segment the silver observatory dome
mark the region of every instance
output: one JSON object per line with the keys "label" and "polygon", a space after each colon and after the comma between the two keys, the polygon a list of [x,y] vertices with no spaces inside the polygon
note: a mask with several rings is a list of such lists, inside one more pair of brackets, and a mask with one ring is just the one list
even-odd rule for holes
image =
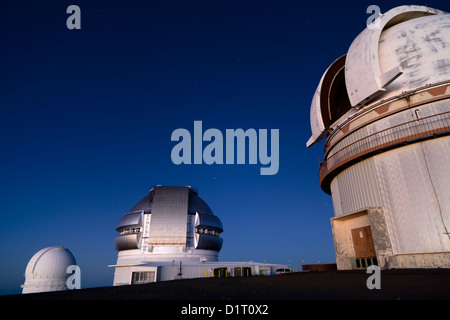
{"label": "silver observatory dome", "polygon": [[225,262],[217,260],[223,241],[220,235],[223,231],[222,223],[207,204],[199,196],[197,190],[188,186],[162,186],[158,185],[132,207],[131,211],[122,216],[117,225],[116,229],[120,234],[115,240],[115,246],[118,253],[117,263],[109,266],[115,268],[113,286],[148,283],[178,279],[198,278],[234,275],[235,271],[242,276],[254,274],[265,275],[275,274],[278,269],[286,269],[288,266],[266,263],[258,263],[253,261],[241,262]]}
{"label": "silver observatory dome", "polygon": [[174,186],[156,186],[150,190],[149,194],[144,197],[133,206],[130,212],[122,216],[115,229],[120,233],[115,239],[115,247],[118,252],[120,261],[129,261],[133,259],[151,261],[197,261],[201,258],[216,262],[223,240],[219,235],[223,232],[223,227],[219,218],[213,214],[211,209],[198,195],[196,190],[188,186],[184,187]]}
{"label": "silver observatory dome", "polygon": [[[213,214],[213,213],[209,206],[198,196],[198,191],[191,187],[188,202],[188,212],[194,213],[199,212],[206,214]],[[151,212],[154,194],[156,190],[155,188],[152,188],[149,193],[149,194],[144,197],[136,203],[130,211],[131,212],[138,211],[142,211],[146,214]]]}

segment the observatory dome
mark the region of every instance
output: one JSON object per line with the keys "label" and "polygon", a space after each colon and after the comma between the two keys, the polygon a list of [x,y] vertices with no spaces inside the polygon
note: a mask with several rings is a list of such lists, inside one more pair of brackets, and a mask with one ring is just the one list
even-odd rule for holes
{"label": "observatory dome", "polygon": [[199,261],[200,258],[212,261],[216,261],[223,242],[219,235],[223,232],[223,227],[219,218],[213,214],[211,209],[198,195],[198,191],[188,186],[158,186],[151,188],[149,193],[135,204],[128,213],[124,214],[116,226],[119,236],[115,238],[115,247],[118,254],[118,263],[130,263],[138,261]]}
{"label": "observatory dome", "polygon": [[319,179],[322,190],[332,196],[334,215],[331,221],[338,270],[365,268],[373,263],[384,269],[399,268],[440,268],[450,265],[450,204],[449,191],[450,168],[447,164],[450,158],[450,14],[424,6],[399,6],[382,14],[356,37],[345,54],[333,62],[324,73],[313,96],[310,112],[312,137],[306,142],[308,147],[324,138],[323,159],[319,164]]}
{"label": "observatory dome", "polygon": [[[203,199],[200,198],[197,193],[193,188],[189,196],[188,208],[188,212],[194,213],[199,212],[206,214],[214,214],[210,208]],[[152,188],[149,194],[144,197],[136,203],[130,211],[130,212],[139,211],[143,211],[144,214],[150,214],[151,212],[155,188]]]}
{"label": "observatory dome", "polygon": [[27,293],[68,290],[66,282],[70,275],[67,271],[67,268],[71,265],[76,265],[76,261],[72,253],[68,249],[58,246],[53,247],[48,247],[40,250],[31,258],[26,268],[25,275],[25,282],[23,286],[23,293]]}
{"label": "observatory dome", "polygon": [[343,123],[348,119],[356,116],[376,103],[390,99],[397,99],[402,96],[450,80],[450,15],[442,11],[422,6],[400,6],[382,14],[376,21],[361,32],[351,44],[347,53],[333,62],[323,75],[312,100],[310,115],[312,135],[307,143],[308,147],[319,141],[337,126]]}
{"label": "observatory dome", "polygon": [[288,268],[286,266],[263,263],[247,262],[219,262],[218,256],[222,246],[223,240],[220,235],[223,231],[222,223],[203,199],[199,197],[198,190],[188,186],[166,186],[158,185],[150,189],[149,193],[138,201],[127,214],[122,215],[116,227],[119,234],[115,239],[115,248],[118,253],[116,264],[109,267],[115,267],[113,286],[121,285],[140,284],[178,279],[199,278],[214,276],[234,276],[235,272],[241,276],[254,274],[265,275],[275,274],[276,270]]}

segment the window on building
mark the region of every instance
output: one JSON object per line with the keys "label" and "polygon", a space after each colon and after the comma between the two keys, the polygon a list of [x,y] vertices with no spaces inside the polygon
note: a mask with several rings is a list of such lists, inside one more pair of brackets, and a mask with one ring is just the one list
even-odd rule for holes
{"label": "window on building", "polygon": [[155,281],[155,272],[153,271],[147,271],[145,272],[133,272],[132,275],[132,284],[139,284],[150,283]]}

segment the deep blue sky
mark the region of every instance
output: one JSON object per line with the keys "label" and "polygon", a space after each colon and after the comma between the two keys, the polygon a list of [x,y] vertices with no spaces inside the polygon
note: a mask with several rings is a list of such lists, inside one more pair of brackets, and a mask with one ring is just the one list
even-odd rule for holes
{"label": "deep blue sky", "polygon": [[[252,260],[288,264],[300,268],[302,257],[307,263],[330,262],[335,258],[330,223],[333,212],[331,197],[322,192],[318,183],[318,159],[322,154],[321,144],[308,149],[304,146],[310,136],[309,109],[312,96],[323,72],[334,60],[346,53],[352,41],[365,27],[368,5],[377,4],[384,12],[398,5],[411,4],[397,1],[358,1],[354,3],[341,1],[182,1],[3,1],[0,5],[0,151],[0,294],[19,293],[28,261],[39,249],[59,244],[70,249],[81,269],[81,287],[112,286],[113,269],[106,266],[116,263],[114,244],[116,222],[154,185],[191,185],[198,188],[199,194],[222,220],[224,243],[219,260]],[[171,132],[184,127],[193,133],[193,120],[202,120],[204,129],[280,129],[280,170],[274,177],[259,175],[260,165],[173,165],[170,156],[172,147]],[[73,3],[81,7],[81,30],[68,30],[66,8]],[[428,6],[450,12],[449,1],[426,1]]]}

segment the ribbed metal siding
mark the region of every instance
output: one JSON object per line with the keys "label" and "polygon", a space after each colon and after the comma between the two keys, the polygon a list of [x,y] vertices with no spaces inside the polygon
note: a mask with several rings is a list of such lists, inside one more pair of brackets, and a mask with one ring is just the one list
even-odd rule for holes
{"label": "ribbed metal siding", "polygon": [[[429,172],[432,178],[433,188],[437,196],[442,214],[442,221],[448,231],[450,232],[450,161],[450,137],[443,137],[443,138],[431,140],[426,143],[422,143],[423,150],[425,154]],[[450,239],[447,237],[444,242],[448,244]]]}
{"label": "ribbed metal siding", "polygon": [[360,162],[345,170],[336,177],[331,184],[331,188],[336,216],[372,206],[379,206],[383,208],[387,223],[394,254],[403,254],[445,252],[450,251],[450,238],[445,233],[450,231],[450,167],[449,163],[450,155],[450,137],[443,137],[406,146],[389,151]]}
{"label": "ribbed metal siding", "polygon": [[149,234],[149,245],[186,245],[187,229],[187,219],[188,199],[189,187],[170,187],[160,186],[156,188],[152,205],[152,215]]}
{"label": "ribbed metal siding", "polygon": [[399,148],[374,157],[375,165],[380,187],[380,192],[383,199],[383,205],[390,235],[394,254],[429,253],[450,251],[450,239],[446,233],[450,226],[450,201],[449,197],[450,191],[450,167],[448,163],[450,156],[450,137],[443,137]]}
{"label": "ribbed metal siding", "polygon": [[[223,243],[223,239],[216,234],[200,233],[197,231],[195,235],[195,248],[198,249],[213,250],[218,252],[221,248]],[[212,214],[208,214],[196,213],[195,220],[195,229],[207,229],[207,232],[212,231],[219,233],[223,232],[223,227],[221,222],[219,218]]]}
{"label": "ribbed metal siding", "polygon": [[381,199],[377,184],[377,181],[372,158],[369,158],[350,167],[339,174],[332,182],[332,187],[333,199],[337,194],[339,199],[333,200],[333,205],[341,209],[334,213],[336,216],[368,207],[372,207],[381,206]]}
{"label": "ribbed metal siding", "polygon": [[138,249],[140,248],[141,238],[142,233],[132,233],[128,234],[124,234],[119,236],[115,238],[115,246],[117,252],[127,250]]}
{"label": "ribbed metal siding", "polygon": [[331,182],[330,187],[332,197],[332,201],[334,210],[334,213],[336,217],[341,215],[343,214],[342,210],[341,199],[339,189],[338,178],[336,178]]}
{"label": "ribbed metal siding", "polygon": [[223,228],[222,224],[220,220],[217,216],[210,214],[206,214],[198,213],[196,214],[195,223],[195,227],[205,227],[209,229],[218,231],[219,233],[223,232]]}
{"label": "ribbed metal siding", "polygon": [[122,217],[119,221],[116,227],[116,230],[118,230],[125,227],[139,226],[140,228],[142,225],[142,211],[137,211],[139,212],[131,212],[124,215]]}
{"label": "ribbed metal siding", "polygon": [[207,234],[198,234],[197,236],[198,238],[196,246],[196,249],[198,249],[213,250],[218,252],[222,248],[223,240],[223,239],[218,236],[211,235]]}

